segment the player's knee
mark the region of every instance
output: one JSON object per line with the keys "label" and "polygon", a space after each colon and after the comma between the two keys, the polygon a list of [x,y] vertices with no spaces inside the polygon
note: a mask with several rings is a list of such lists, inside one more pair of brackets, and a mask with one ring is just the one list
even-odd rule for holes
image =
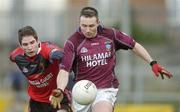
{"label": "player's knee", "polygon": [[92,112],[112,112],[113,111],[113,107],[111,103],[106,101],[101,101],[97,103],[92,107]]}

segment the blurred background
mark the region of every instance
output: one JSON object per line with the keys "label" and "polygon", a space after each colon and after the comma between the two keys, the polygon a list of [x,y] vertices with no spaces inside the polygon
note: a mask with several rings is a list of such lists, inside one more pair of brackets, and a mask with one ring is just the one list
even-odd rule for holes
{"label": "blurred background", "polygon": [[0,24],[1,28],[0,33],[0,61],[1,65],[0,70],[0,112],[27,112],[28,97],[26,91],[27,83],[25,78],[14,64],[9,61],[9,52],[18,46],[17,35],[18,29],[24,26],[30,25],[35,28],[41,41],[52,41],[62,47],[65,41],[78,27],[79,11],[85,6],[92,6],[98,9],[101,22],[104,26],[110,27],[114,27],[126,33],[131,36],[146,48],[154,59],[174,74],[173,78],[169,80],[169,79],[162,80],[159,78],[154,77],[150,66],[142,60],[136,56],[130,51],[119,51],[117,54],[117,62],[116,73],[120,83],[118,97],[116,105],[115,112],[180,112],[180,81],[179,83],[180,75],[180,29],[180,0],[0,0]]}

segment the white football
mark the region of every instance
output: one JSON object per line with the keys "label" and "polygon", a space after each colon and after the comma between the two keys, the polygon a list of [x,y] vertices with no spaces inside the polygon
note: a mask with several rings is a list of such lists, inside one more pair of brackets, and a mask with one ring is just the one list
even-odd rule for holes
{"label": "white football", "polygon": [[97,89],[94,83],[88,80],[81,80],[76,83],[75,84],[73,87],[72,92],[72,96],[74,100],[78,103],[82,105],[87,105],[91,103],[95,100],[97,92]]}

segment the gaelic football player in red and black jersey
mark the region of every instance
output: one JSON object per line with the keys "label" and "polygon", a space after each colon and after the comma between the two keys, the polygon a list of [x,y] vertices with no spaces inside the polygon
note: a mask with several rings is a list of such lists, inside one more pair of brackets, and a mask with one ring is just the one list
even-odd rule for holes
{"label": "gaelic football player in red and black jersey", "polygon": [[[27,26],[22,28],[18,30],[19,44],[21,46],[12,51],[10,55],[10,59],[11,61],[16,63],[19,68],[27,79],[29,84],[28,91],[29,97],[30,95],[29,108],[29,112],[56,112],[60,110],[64,112],[71,112],[71,101],[69,92],[66,88],[63,92],[61,89],[57,89],[57,85],[56,81],[59,70],[59,65],[61,61],[61,59],[63,55],[63,50],[56,45],[49,42],[40,42],[40,41],[35,30],[30,26]],[[63,101],[60,103],[61,99]]]}

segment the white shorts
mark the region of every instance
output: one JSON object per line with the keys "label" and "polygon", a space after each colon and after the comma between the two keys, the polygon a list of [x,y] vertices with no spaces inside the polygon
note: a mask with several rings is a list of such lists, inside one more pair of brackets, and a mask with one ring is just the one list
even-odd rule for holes
{"label": "white shorts", "polygon": [[97,103],[101,101],[106,101],[112,104],[113,107],[114,105],[114,104],[117,98],[116,98],[118,90],[119,89],[113,88],[106,88],[104,89],[98,89],[96,98],[94,102],[88,105],[81,105],[74,101],[74,98],[73,101],[72,105],[73,103],[73,107],[75,111],[76,112],[91,112],[91,110],[92,106],[93,106]]}

